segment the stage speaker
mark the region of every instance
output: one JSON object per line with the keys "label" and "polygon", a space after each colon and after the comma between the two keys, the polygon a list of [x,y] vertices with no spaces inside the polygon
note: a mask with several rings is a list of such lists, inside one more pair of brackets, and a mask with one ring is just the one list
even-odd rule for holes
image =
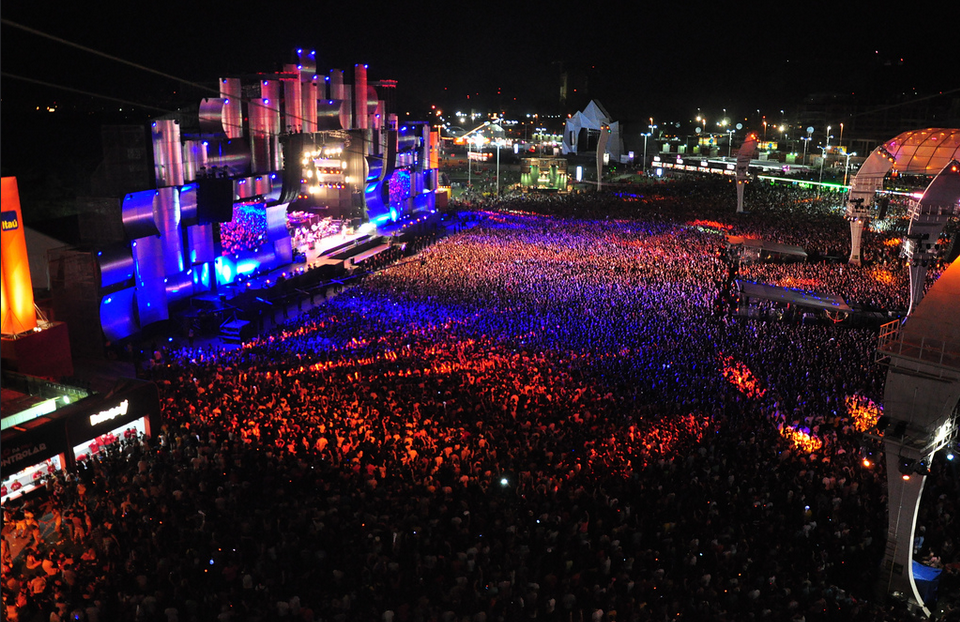
{"label": "stage speaker", "polygon": [[213,179],[197,179],[197,190],[196,194],[198,222],[200,225],[232,221],[233,216],[234,188],[232,179],[211,178]]}
{"label": "stage speaker", "polygon": [[295,200],[301,191],[302,179],[302,168],[301,159],[305,143],[303,134],[288,134],[281,138],[283,154],[282,184],[279,203],[289,203]]}
{"label": "stage speaker", "polygon": [[885,218],[889,205],[889,197],[883,196],[878,200],[879,210],[877,217],[877,220],[882,220]]}
{"label": "stage speaker", "polygon": [[392,129],[387,131],[386,142],[383,157],[383,165],[380,171],[379,180],[386,180],[391,177],[396,167],[396,163],[398,147],[398,135],[397,131]]}

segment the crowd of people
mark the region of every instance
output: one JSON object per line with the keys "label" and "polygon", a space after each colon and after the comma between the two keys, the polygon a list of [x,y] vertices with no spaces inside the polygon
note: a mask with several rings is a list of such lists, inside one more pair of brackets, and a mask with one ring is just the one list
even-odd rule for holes
{"label": "crowd of people", "polygon": [[[283,620],[482,621],[540,619],[568,622],[694,619],[708,621],[915,620],[905,604],[877,590],[886,532],[885,476],[880,443],[865,434],[846,405],[853,399],[882,404],[884,371],[873,363],[876,332],[842,325],[763,322],[712,312],[717,286],[729,269],[722,259],[724,233],[751,234],[824,251],[844,246],[842,215],[803,191],[758,187],[750,217],[735,215],[726,192],[733,187],[680,182],[650,186],[648,196],[517,197],[486,203],[470,225],[424,249],[413,259],[385,266],[351,288],[239,348],[201,347],[165,352],[151,372],[161,391],[164,426],[152,438],[120,441],[74,473],[50,478],[46,500],[11,511],[14,529],[23,513],[57,512],[54,532],[36,535],[16,560],[5,549],[3,594],[7,620]],[[926,483],[919,521],[925,536],[916,555],[945,567],[941,596],[956,584],[957,473],[939,456]],[[871,304],[904,306],[907,289],[872,275],[873,266],[784,264],[748,268],[759,279],[789,279]],[[960,619],[958,606],[943,598],[944,619]]]}
{"label": "crowd of people", "polygon": [[221,253],[225,256],[255,249],[267,241],[267,222],[265,210],[262,205],[251,205],[234,208],[232,221],[220,223]]}

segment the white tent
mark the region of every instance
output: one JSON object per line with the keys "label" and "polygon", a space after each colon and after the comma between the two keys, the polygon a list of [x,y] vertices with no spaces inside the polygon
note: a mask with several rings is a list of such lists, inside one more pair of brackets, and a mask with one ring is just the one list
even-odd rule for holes
{"label": "white tent", "polygon": [[611,121],[609,114],[598,100],[592,100],[583,111],[576,113],[567,120],[563,137],[562,148],[562,154],[574,154],[588,152],[587,144],[581,144],[581,130],[586,130],[598,133],[604,125],[610,127],[610,135],[605,148],[612,162],[619,162],[623,148],[619,122]]}

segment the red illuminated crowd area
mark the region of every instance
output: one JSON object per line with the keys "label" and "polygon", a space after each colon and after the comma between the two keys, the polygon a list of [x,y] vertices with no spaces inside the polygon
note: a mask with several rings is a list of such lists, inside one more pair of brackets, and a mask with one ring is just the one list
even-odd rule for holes
{"label": "red illuminated crowd area", "polygon": [[[161,391],[163,432],[148,441],[125,439],[101,449],[76,475],[52,477],[46,507],[61,516],[54,533],[37,535],[26,556],[4,560],[5,619],[48,619],[51,610],[103,620],[666,620],[914,620],[902,605],[875,599],[887,514],[883,460],[861,462],[881,449],[867,434],[881,411],[884,370],[872,363],[877,331],[830,323],[763,322],[714,312],[713,301],[727,268],[722,259],[723,233],[757,235],[823,252],[842,245],[846,221],[804,191],[757,186],[750,218],[735,216],[731,184],[651,185],[648,196],[515,197],[461,208],[468,226],[415,255],[366,276],[359,284],[239,348],[208,346],[165,351],[151,372]],[[928,479],[918,522],[926,531],[916,556],[945,566],[942,596],[955,578],[957,479],[951,463],[937,462]],[[880,256],[864,268],[833,264],[755,266],[755,274],[811,280],[818,291],[904,306],[907,289],[869,277],[880,266],[896,274],[896,261]],[[29,505],[10,517],[30,533]],[[867,247],[885,248],[879,235]]]}

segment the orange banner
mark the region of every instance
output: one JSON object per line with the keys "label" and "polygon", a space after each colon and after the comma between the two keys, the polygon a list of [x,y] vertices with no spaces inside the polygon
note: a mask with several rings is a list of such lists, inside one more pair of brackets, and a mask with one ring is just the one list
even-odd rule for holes
{"label": "orange banner", "polygon": [[15,177],[3,177],[0,189],[0,210],[2,210],[2,236],[0,240],[2,251],[2,299],[0,305],[2,313],[2,335],[14,335],[31,330],[37,326],[29,263],[28,259],[17,183]]}
{"label": "orange banner", "polygon": [[434,169],[439,169],[439,158],[440,136],[440,132],[431,132],[429,133],[430,139],[430,146],[429,153],[430,155],[429,168]]}

